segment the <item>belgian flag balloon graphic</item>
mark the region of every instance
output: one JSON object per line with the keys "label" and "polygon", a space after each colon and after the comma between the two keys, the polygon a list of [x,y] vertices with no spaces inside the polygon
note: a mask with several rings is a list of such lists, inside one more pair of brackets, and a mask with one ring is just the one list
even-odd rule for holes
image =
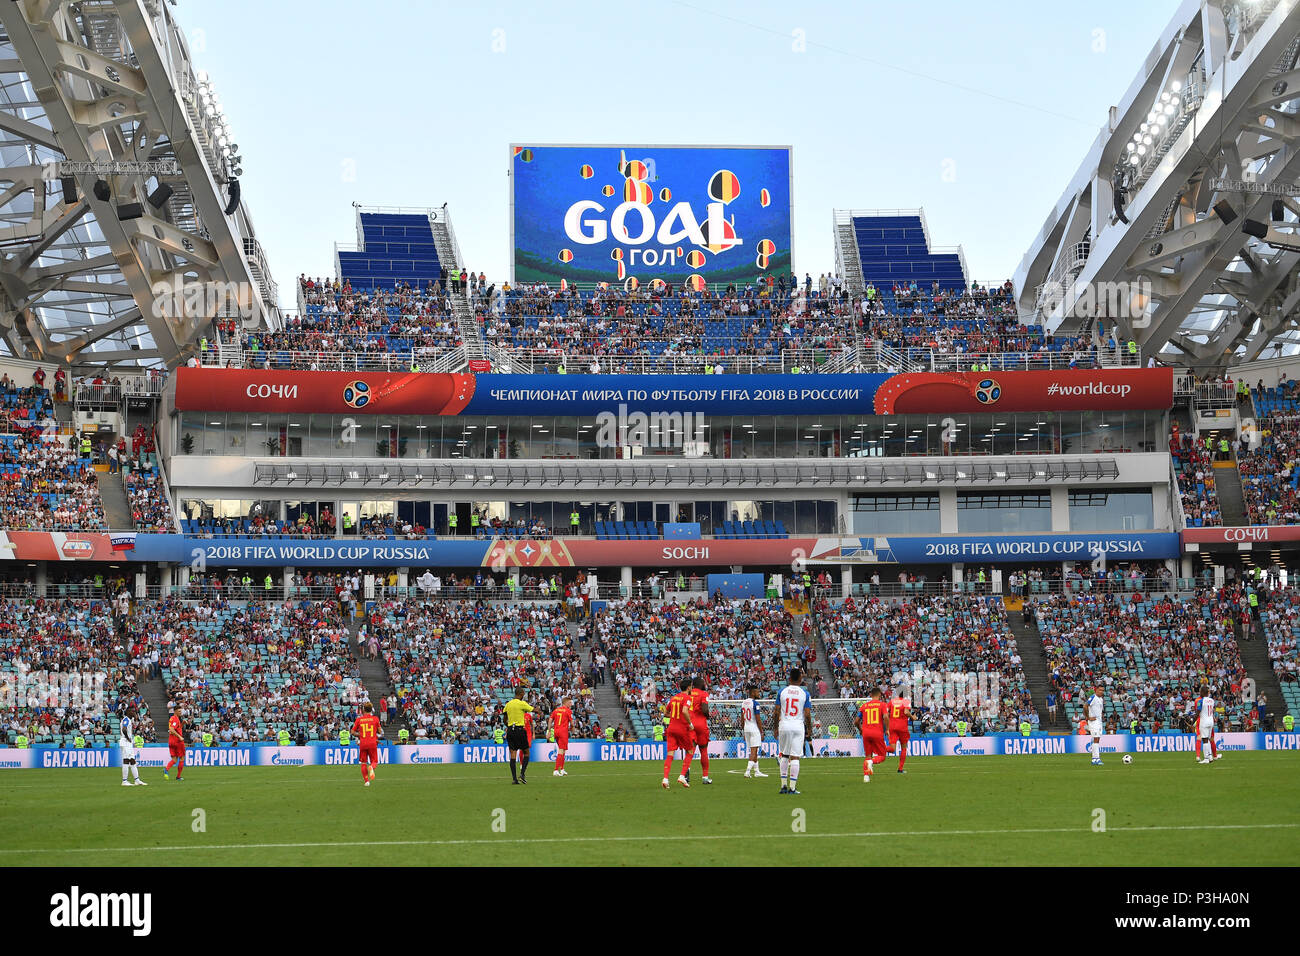
{"label": "belgian flag balloon graphic", "polygon": [[759,195],[760,207],[768,207],[771,203],[771,196],[770,191],[766,188],[761,188]]}
{"label": "belgian flag balloon graphic", "polygon": [[741,189],[738,177],[733,173],[727,170],[719,170],[710,180],[708,190],[709,197],[716,202],[729,203],[737,198],[740,194]]}
{"label": "belgian flag balloon graphic", "polygon": [[626,178],[623,195],[624,201],[644,205],[650,205],[653,201],[653,189],[646,183],[634,178]]}
{"label": "belgian flag balloon graphic", "polygon": [[622,260],[624,256],[624,251],[620,248],[611,249],[610,257],[614,260]]}
{"label": "belgian flag balloon graphic", "polygon": [[522,148],[517,151],[517,154],[520,160],[525,163],[530,163],[533,158],[533,151],[529,148]]}
{"label": "belgian flag balloon graphic", "polygon": [[647,165],[639,160],[630,160],[623,165],[622,172],[626,178],[635,179],[644,181],[649,175]]}
{"label": "belgian flag balloon graphic", "polygon": [[624,283],[625,291],[635,291],[639,286],[639,279],[635,276],[629,276]]}
{"label": "belgian flag balloon graphic", "polygon": [[606,185],[602,187],[602,194],[607,197],[612,197],[615,193],[615,187],[612,185]]}
{"label": "belgian flag balloon graphic", "polygon": [[700,226],[706,240],[705,246],[710,252],[719,253],[734,247],[737,233],[733,222],[723,219],[721,229],[721,235],[715,236],[709,220],[705,220]]}
{"label": "belgian flag balloon graphic", "polygon": [[693,291],[704,291],[707,287],[707,283],[701,275],[697,274],[692,274],[685,279],[684,286]]}
{"label": "belgian flag balloon graphic", "polygon": [[560,250],[558,254],[559,261],[566,263],[571,262],[574,256],[574,254],[572,250],[566,248]]}
{"label": "belgian flag balloon graphic", "polygon": [[591,165],[584,164],[580,166],[579,175],[584,179],[590,179],[594,175],[594,171]]}
{"label": "belgian flag balloon graphic", "polygon": [[668,187],[662,187],[659,193],[660,201],[667,202],[671,201],[672,194],[671,191]]}
{"label": "belgian flag balloon graphic", "polygon": [[706,260],[704,253],[698,250],[693,249],[686,254],[685,259],[688,266],[692,268],[698,268],[703,265]]}
{"label": "belgian flag balloon graphic", "polygon": [[624,280],[626,273],[626,268],[623,262],[621,260],[616,263],[616,275],[619,280]]}

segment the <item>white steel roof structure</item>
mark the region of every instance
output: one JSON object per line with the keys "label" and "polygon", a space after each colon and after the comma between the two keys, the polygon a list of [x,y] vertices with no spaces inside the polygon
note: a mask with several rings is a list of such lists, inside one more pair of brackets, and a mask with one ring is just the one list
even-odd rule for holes
{"label": "white steel roof structure", "polygon": [[[205,326],[217,315],[237,315],[250,326],[276,326],[276,289],[246,209],[239,200],[240,157],[210,82],[193,72],[184,34],[164,0],[11,0],[0,5],[0,339],[0,353],[84,365],[176,365],[192,351]],[[174,293],[160,306],[158,289]]]}
{"label": "white steel roof structure", "polygon": [[1206,372],[1257,358],[1300,352],[1297,324],[1300,205],[1296,197],[1300,174],[1300,4],[1295,0],[1188,0],[1177,12],[1104,127],[1019,266],[1015,278],[1020,310],[1054,330],[1076,330],[1099,322],[1137,340],[1143,355]]}

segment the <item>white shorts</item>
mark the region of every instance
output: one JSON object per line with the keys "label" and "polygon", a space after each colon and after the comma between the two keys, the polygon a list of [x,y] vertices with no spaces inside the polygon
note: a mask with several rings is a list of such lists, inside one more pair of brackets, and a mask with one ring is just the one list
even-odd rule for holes
{"label": "white shorts", "polygon": [[789,757],[802,757],[804,748],[805,727],[801,724],[788,726],[781,723],[778,734],[779,748],[780,754]]}
{"label": "white shorts", "polygon": [[1103,735],[1103,725],[1100,719],[1089,720],[1087,727],[1089,737],[1099,737]]}
{"label": "white shorts", "polygon": [[124,741],[119,741],[120,756],[122,761],[136,758],[137,754],[135,746],[132,742]]}
{"label": "white shorts", "polygon": [[1202,738],[1207,738],[1213,736],[1214,728],[1214,723],[1212,719],[1202,718],[1198,724],[1198,735]]}
{"label": "white shorts", "polygon": [[743,737],[745,745],[747,749],[752,749],[760,747],[762,742],[762,737],[761,732],[757,729],[750,729],[746,728],[743,732]]}

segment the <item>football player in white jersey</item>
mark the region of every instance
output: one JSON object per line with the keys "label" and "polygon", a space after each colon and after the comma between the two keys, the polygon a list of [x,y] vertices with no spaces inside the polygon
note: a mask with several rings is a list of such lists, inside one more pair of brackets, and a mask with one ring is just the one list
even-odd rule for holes
{"label": "football player in white jersey", "polygon": [[1094,684],[1092,695],[1088,699],[1086,704],[1087,724],[1087,732],[1092,740],[1090,747],[1092,765],[1098,766],[1102,765],[1101,755],[1101,737],[1103,733],[1103,725],[1102,718],[1104,710],[1104,701],[1102,695],[1101,684]]}
{"label": "football player in white jersey", "polygon": [[137,751],[135,745],[135,712],[133,708],[127,708],[123,712],[120,724],[120,737],[119,746],[122,768],[122,786],[133,786],[132,782],[128,778],[129,773],[134,775],[134,785],[148,785],[139,776],[137,761]]}
{"label": "football player in white jersey", "polygon": [[[1196,757],[1199,764],[1207,764],[1220,758],[1214,736],[1215,700],[1207,695],[1202,695],[1191,703],[1188,713],[1195,722],[1196,744]],[[1208,742],[1210,755],[1205,755],[1205,746]]]}
{"label": "football player in white jersey", "polygon": [[748,778],[767,778],[767,774],[761,772],[758,762],[762,736],[758,716],[757,705],[758,689],[751,685],[746,692],[746,697],[741,706],[743,740],[748,752],[748,763],[744,776]]}
{"label": "football player in white jersey", "polygon": [[790,670],[790,683],[779,695],[774,717],[774,729],[778,737],[780,770],[782,783],[780,794],[798,794],[797,785],[801,757],[804,747],[804,740],[811,738],[811,711],[809,694],[802,686],[802,671],[797,667]]}

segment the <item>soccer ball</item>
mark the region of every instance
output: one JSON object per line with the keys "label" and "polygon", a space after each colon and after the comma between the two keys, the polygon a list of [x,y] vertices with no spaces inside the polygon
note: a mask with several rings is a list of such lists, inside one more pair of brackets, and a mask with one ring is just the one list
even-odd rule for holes
{"label": "soccer ball", "polygon": [[1124,754],[1122,760],[1123,764],[1131,764],[1133,759],[1131,754]]}
{"label": "soccer ball", "polygon": [[346,385],[343,392],[343,401],[349,406],[355,408],[362,408],[369,403],[371,396],[369,384],[363,381],[357,380]]}
{"label": "soccer ball", "polygon": [[999,400],[1001,392],[1000,384],[989,377],[978,382],[976,386],[975,396],[978,402],[982,404],[991,404],[995,403]]}

